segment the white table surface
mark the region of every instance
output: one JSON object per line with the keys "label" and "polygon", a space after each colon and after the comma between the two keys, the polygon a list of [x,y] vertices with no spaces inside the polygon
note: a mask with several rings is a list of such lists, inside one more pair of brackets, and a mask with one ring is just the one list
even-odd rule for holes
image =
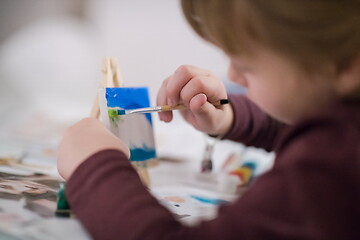
{"label": "white table surface", "polygon": [[[159,164],[155,167],[149,169],[149,173],[151,181],[150,188],[161,197],[164,193],[177,195],[196,194],[207,196],[212,196],[230,200],[236,195],[219,192],[217,186],[212,181],[220,170],[222,164],[230,154],[242,152],[245,148],[243,145],[227,141],[220,141],[215,144],[213,155],[213,163],[214,169],[209,182],[200,173],[200,167],[205,148],[205,144],[207,136],[195,130],[181,119],[179,115],[175,115],[174,121],[168,124],[160,123],[157,118],[154,118],[155,134]],[[84,230],[76,219],[39,219],[25,228],[21,229],[25,231],[20,239],[28,239],[30,235],[34,239],[50,239],[64,239],[63,230],[66,226],[68,237],[75,239],[90,239]],[[269,154],[261,150],[250,148],[246,148],[246,154],[243,156],[248,159],[257,159],[259,162],[259,173],[269,169],[272,165],[273,154]],[[16,146],[16,139],[12,142],[2,134],[2,153],[12,150],[16,152],[16,147],[22,147],[26,140],[20,141],[22,144]],[[57,175],[55,167],[55,159],[47,164],[53,168],[51,170],[42,172],[53,175]],[[22,170],[1,166],[0,171],[10,171],[12,170],[20,174]],[[18,211],[23,211],[18,209],[13,203],[5,202],[0,199],[0,207],[4,204],[8,204]],[[191,221],[184,221],[184,223],[194,224],[202,218],[189,218]],[[17,239],[5,235],[0,233],[0,239]],[[207,217],[212,218],[216,212],[209,208],[209,213]],[[57,145],[49,141],[53,147]],[[46,133],[48,129],[41,129]],[[28,213],[22,212],[23,215]],[[43,235],[39,234],[41,231]]]}

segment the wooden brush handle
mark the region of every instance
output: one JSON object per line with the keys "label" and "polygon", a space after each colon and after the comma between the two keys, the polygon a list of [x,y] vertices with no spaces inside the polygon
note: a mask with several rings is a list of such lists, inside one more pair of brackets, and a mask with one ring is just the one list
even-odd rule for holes
{"label": "wooden brush handle", "polygon": [[[187,108],[182,104],[178,104],[180,105],[173,106],[165,105],[161,106],[161,111],[169,111],[182,109]],[[228,99],[222,99],[215,102],[210,103],[215,106],[218,106],[230,103]]]}
{"label": "wooden brush handle", "polygon": [[164,111],[170,111],[174,110],[185,109],[185,106],[182,104],[178,104],[180,105],[173,106],[165,105],[161,106],[161,110]]}

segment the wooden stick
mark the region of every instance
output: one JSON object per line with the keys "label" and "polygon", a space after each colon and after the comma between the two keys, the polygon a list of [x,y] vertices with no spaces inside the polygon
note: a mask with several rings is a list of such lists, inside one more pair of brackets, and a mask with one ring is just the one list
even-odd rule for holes
{"label": "wooden stick", "polygon": [[135,167],[136,170],[141,180],[145,186],[149,186],[150,184],[150,178],[147,167]]}
{"label": "wooden stick", "polygon": [[[120,70],[118,64],[118,60],[114,57],[110,57],[112,58],[106,58],[103,60],[102,69],[102,74],[103,76],[99,86],[100,88],[109,87],[121,87],[123,83],[123,82]],[[90,114],[90,117],[97,118],[99,118],[100,114],[99,100],[97,95],[96,94]]]}
{"label": "wooden stick", "polygon": [[115,87],[121,87],[123,85],[123,81],[119,66],[119,64],[117,58],[112,57],[111,59],[110,57],[110,62],[112,73],[112,79],[113,79],[112,83],[114,86]]}
{"label": "wooden stick", "polygon": [[92,118],[99,118],[100,114],[99,101],[97,95],[94,100],[92,108],[89,116]]}
{"label": "wooden stick", "polygon": [[17,167],[29,169],[29,168],[43,170],[51,170],[51,167],[49,166],[38,165],[36,164],[22,163],[19,159],[4,157],[6,158],[2,157],[0,159],[0,165],[5,165]]}

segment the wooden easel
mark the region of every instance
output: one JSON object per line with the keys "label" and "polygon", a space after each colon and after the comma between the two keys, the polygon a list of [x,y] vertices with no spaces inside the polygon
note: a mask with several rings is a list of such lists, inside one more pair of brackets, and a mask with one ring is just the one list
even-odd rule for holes
{"label": "wooden easel", "polygon": [[[123,84],[123,82],[119,67],[118,66],[118,62],[116,58],[112,57],[110,58],[105,58],[103,62],[102,69],[102,79],[100,82],[100,88],[113,87],[121,87]],[[99,99],[97,95],[94,100],[93,106],[90,115],[90,117],[97,118],[99,118],[100,114]]]}
{"label": "wooden easel", "polygon": [[[101,88],[112,87],[122,87],[123,83],[123,81],[119,67],[118,61],[115,57],[111,57],[109,58],[105,58],[102,65],[102,74],[103,76],[99,87]],[[149,186],[150,182],[150,178],[148,172],[147,167],[140,167],[134,166],[140,177],[145,186]],[[90,117],[97,118],[99,118],[100,114],[99,98],[97,95],[94,100],[93,106],[91,110]]]}

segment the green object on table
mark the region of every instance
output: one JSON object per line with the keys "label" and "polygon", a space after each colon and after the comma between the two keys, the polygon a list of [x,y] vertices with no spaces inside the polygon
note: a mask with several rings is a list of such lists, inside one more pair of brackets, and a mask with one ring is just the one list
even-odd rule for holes
{"label": "green object on table", "polygon": [[58,192],[57,211],[56,209],[55,215],[61,217],[70,217],[71,213],[70,208],[70,206],[66,198],[65,189],[65,185],[66,184],[62,183],[60,184],[60,188]]}

